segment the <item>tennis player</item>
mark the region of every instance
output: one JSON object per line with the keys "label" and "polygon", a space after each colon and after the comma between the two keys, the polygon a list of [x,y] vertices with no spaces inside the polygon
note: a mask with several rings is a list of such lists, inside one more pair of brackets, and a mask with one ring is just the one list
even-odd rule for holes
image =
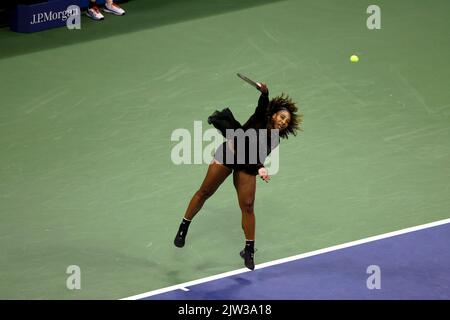
{"label": "tennis player", "polygon": [[[246,267],[253,270],[255,266],[254,262],[255,222],[254,204],[256,187],[256,175],[266,182],[270,179],[267,170],[264,166],[264,160],[279,143],[280,138],[287,138],[291,134],[296,135],[297,130],[301,130],[302,114],[297,114],[298,109],[289,96],[278,96],[269,101],[269,91],[266,85],[258,82],[256,88],[261,92],[256,109],[244,125],[240,124],[234,117],[231,111],[227,108],[221,111],[216,111],[208,118],[208,122],[220,131],[228,139],[217,150],[213,160],[209,166],[203,182],[190,201],[174,241],[175,246],[180,247],[184,246],[189,226],[192,220],[202,207],[206,200],[211,197],[228,176],[233,172],[233,181],[242,215],[242,227],[246,239],[244,248],[240,253]],[[244,148],[238,147],[239,141],[244,141]]]}

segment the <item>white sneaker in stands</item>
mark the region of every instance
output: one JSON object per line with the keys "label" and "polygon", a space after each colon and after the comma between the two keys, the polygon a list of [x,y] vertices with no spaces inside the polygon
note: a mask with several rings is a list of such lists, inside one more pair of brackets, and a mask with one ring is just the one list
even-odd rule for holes
{"label": "white sneaker in stands", "polygon": [[124,11],[121,7],[114,3],[113,2],[109,4],[108,2],[105,2],[105,5],[103,9],[104,12],[111,13],[117,15],[124,15],[125,13],[125,9]]}
{"label": "white sneaker in stands", "polygon": [[94,6],[94,7],[88,9],[86,13],[86,15],[94,20],[103,20],[104,18],[104,17],[101,13],[98,7]]}

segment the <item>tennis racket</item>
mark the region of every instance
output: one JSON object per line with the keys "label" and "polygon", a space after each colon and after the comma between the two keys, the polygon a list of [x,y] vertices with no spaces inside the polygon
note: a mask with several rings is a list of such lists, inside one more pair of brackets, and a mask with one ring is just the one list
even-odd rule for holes
{"label": "tennis racket", "polygon": [[262,88],[261,87],[261,84],[252,80],[249,78],[245,76],[240,73],[237,73],[237,76],[249,84],[258,89]]}

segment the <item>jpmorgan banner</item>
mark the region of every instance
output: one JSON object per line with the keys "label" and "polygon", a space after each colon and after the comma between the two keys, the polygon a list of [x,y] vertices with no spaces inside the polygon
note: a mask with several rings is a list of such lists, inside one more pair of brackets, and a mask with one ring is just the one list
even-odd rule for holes
{"label": "jpmorgan banner", "polygon": [[70,20],[80,16],[80,8],[81,0],[55,0],[51,1],[44,1],[41,3],[30,5],[18,5],[13,12],[12,18],[11,29],[17,32],[23,32],[27,33],[41,31],[46,29],[64,26],[68,25],[68,20]]}

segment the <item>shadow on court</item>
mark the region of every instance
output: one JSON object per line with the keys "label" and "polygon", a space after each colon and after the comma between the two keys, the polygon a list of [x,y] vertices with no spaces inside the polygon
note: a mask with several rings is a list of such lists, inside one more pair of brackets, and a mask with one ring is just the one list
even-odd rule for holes
{"label": "shadow on court", "polygon": [[[238,0],[223,1],[219,0],[153,0],[149,1],[141,0],[130,0],[122,3],[127,15],[118,17],[105,13],[105,20],[98,22],[90,20],[82,11],[81,30],[69,30],[63,27],[30,34],[24,34],[12,32],[7,28],[0,28],[0,59],[73,44],[105,38],[113,36],[180,22],[195,19],[221,14],[285,0],[248,0],[244,1]],[[151,39],[142,39],[142,41],[151,41]]]}

